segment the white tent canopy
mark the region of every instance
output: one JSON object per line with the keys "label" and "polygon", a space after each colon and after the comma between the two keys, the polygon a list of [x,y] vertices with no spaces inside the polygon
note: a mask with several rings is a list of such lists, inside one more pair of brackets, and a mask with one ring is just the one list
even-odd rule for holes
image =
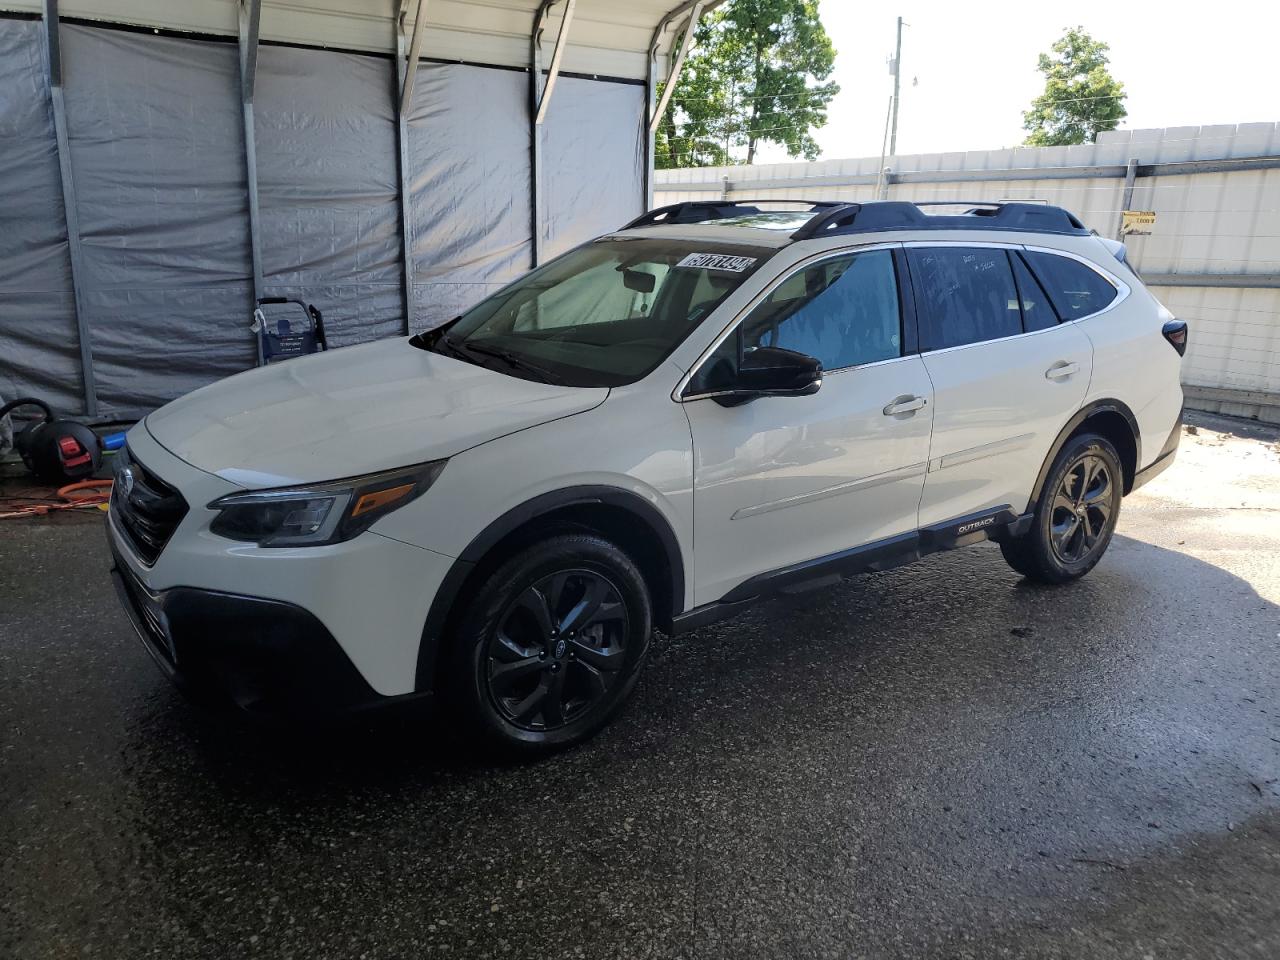
{"label": "white tent canopy", "polygon": [[[659,57],[664,58],[691,3],[680,0],[578,0],[562,67],[568,72],[634,79],[647,79],[647,52],[656,28],[666,20],[670,27],[660,41]],[[425,28],[422,52],[424,58],[518,67],[528,67],[530,27],[540,0],[429,0],[425,5]],[[395,24],[400,12],[400,0],[263,0],[260,39],[335,49],[390,54],[396,50]],[[236,36],[239,3],[234,0],[64,0],[59,6],[61,16],[205,34]],[[42,0],[0,0],[0,10],[41,12]],[[413,26],[417,0],[408,4],[408,27]],[[564,4],[552,12],[552,29],[557,28]]]}

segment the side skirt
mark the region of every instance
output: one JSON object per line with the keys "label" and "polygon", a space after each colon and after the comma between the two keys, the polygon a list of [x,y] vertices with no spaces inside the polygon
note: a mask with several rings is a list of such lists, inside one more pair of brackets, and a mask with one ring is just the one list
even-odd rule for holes
{"label": "side skirt", "polygon": [[778,595],[799,593],[832,585],[863,573],[886,570],[913,562],[927,555],[990,540],[998,541],[1023,534],[1031,527],[1033,514],[1017,515],[1009,505],[1004,505],[922,528],[915,532],[884,539],[754,576],[729,592],[719,600],[690,610],[673,618],[671,634],[679,635],[738,614],[758,602]]}

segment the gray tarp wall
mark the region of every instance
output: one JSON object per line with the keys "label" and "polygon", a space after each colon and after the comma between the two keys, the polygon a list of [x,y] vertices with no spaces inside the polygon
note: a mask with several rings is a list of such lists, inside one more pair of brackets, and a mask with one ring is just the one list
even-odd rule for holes
{"label": "gray tarp wall", "polygon": [[[415,314],[427,326],[446,321],[531,266],[530,223],[530,138],[528,114],[528,76],[521,72],[460,65],[421,64],[409,120],[410,187],[415,227],[413,254]],[[562,101],[555,106],[569,109]]]}
{"label": "gray tarp wall", "polygon": [[0,399],[33,394],[68,412],[82,408],[81,375],[67,241],[46,62],[36,23],[0,21]]}
{"label": "gray tarp wall", "polygon": [[[83,255],[81,287],[93,351],[101,419],[137,414],[253,363],[247,191],[235,43],[177,38],[63,22],[62,35],[67,118]],[[260,46],[255,111],[265,295],[296,296],[317,303],[335,347],[396,334],[404,328],[393,60],[389,58],[265,44]],[[531,251],[528,73],[510,69],[422,62],[409,123],[409,180],[413,228],[414,330],[446,320],[529,268]],[[70,414],[83,410],[80,364],[41,23],[0,18],[0,397],[36,393]],[[561,77],[543,131],[544,259],[622,223],[639,213],[643,165],[640,123],[646,93],[640,84]]]}
{"label": "gray tarp wall", "polygon": [[269,295],[290,296],[315,303],[324,313],[334,347],[400,333],[403,327],[400,221],[396,152],[396,118],[388,91],[392,67],[386,59],[326,51],[262,45],[259,55],[255,103],[255,127],[265,283]]}
{"label": "gray tarp wall", "polygon": [[251,299],[249,247],[245,213],[247,192],[239,107],[237,51],[235,45],[182,41],[127,32],[63,25],[62,42],[71,164],[76,186],[84,272],[80,279],[91,339],[97,390],[102,410],[154,407],[202,383],[242,370],[254,362],[255,350],[245,331],[246,305]]}

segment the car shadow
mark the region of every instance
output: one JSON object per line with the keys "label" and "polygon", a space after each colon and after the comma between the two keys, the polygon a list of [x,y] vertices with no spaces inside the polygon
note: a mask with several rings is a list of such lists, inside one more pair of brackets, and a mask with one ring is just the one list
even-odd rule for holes
{"label": "car shadow", "polygon": [[[174,694],[163,696],[133,747],[145,755],[157,723],[170,727],[164,742],[184,741],[214,781],[270,796],[282,783],[299,792],[340,790],[346,785],[414,793],[478,777],[526,775],[531,767],[554,780],[558,770],[657,760],[665,750],[704,751],[708,733],[744,749],[769,744],[782,731],[856,723],[870,713],[880,722],[895,720],[894,697],[935,687],[956,705],[1012,695],[1018,685],[1068,688],[1087,696],[1091,684],[1103,684],[1110,698],[1131,657],[1151,654],[1159,642],[1151,615],[1188,602],[1182,585],[1194,583],[1203,595],[1275,617],[1276,611],[1245,580],[1197,558],[1117,535],[1109,554],[1089,578],[1053,588],[1026,581],[1005,567],[993,543],[925,559],[916,565],[858,577],[832,588],[774,599],[725,622],[676,638],[657,636],[633,699],[604,734],[583,746],[534,762],[492,753],[458,730],[446,707],[428,700],[339,722],[287,723],[248,720],[234,711],[208,711]],[[1205,623],[1205,642],[1221,642],[1218,627]],[[908,728],[917,722],[905,709],[895,718]]]}

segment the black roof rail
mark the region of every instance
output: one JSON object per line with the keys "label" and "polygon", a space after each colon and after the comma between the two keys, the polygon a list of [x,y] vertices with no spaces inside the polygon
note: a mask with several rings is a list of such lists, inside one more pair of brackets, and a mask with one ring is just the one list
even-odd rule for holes
{"label": "black roof rail", "polygon": [[[1060,207],[1038,203],[972,201],[881,201],[840,204],[823,209],[790,236],[795,241],[845,234],[897,230],[1002,230],[1043,233],[1087,235],[1088,231],[1074,215]],[[937,215],[924,213],[922,206],[969,206],[971,208],[958,215]]]}
{"label": "black roof rail", "polygon": [[[812,217],[790,236],[795,241],[845,234],[897,230],[993,230],[1080,235],[1087,235],[1088,231],[1075,216],[1063,208],[1038,202],[953,200],[844,202],[779,199],[686,201],[653,209],[625,225],[623,230],[656,225],[699,223],[764,213],[759,204],[780,204],[807,207]],[[935,206],[957,206],[969,208],[958,214],[948,215],[926,213],[922,208]]]}
{"label": "black roof rail", "polygon": [[722,219],[764,213],[756,204],[789,204],[808,207],[810,213],[844,204],[834,201],[816,201],[780,199],[715,200],[687,201],[656,208],[649,211],[620,228],[624,230],[647,226],[698,223]]}

